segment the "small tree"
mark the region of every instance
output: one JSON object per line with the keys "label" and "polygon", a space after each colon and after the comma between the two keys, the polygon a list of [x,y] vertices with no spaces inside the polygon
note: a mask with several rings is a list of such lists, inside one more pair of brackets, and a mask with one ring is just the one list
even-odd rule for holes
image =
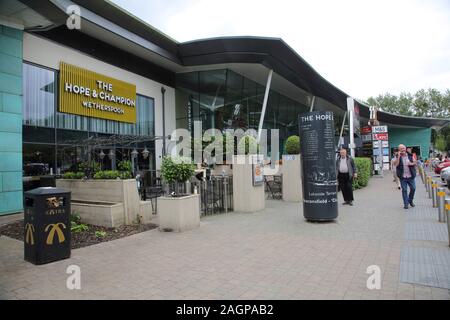
{"label": "small tree", "polygon": [[300,152],[300,140],[299,136],[294,135],[289,137],[288,138],[285,143],[285,152],[287,152],[287,154],[299,154]]}
{"label": "small tree", "polygon": [[177,157],[165,156],[162,161],[161,168],[161,175],[165,183],[169,183],[167,184],[174,186],[175,197],[179,195],[178,189],[179,183],[183,183],[187,181],[194,175],[195,171],[195,166],[192,164],[190,159],[185,157]]}

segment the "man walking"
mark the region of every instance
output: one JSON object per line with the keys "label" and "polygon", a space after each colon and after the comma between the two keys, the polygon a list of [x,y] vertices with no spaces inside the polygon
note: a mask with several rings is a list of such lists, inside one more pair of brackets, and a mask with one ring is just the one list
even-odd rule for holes
{"label": "man walking", "polygon": [[[398,148],[399,154],[398,152],[397,159],[393,162],[396,167],[396,172],[401,184],[403,201],[404,205],[404,209],[408,209],[410,204],[411,208],[415,206],[413,201],[416,187],[415,186],[416,168],[417,162],[414,158],[412,154],[407,153],[405,145],[400,144]],[[409,195],[407,190],[409,185],[410,190]]]}
{"label": "man walking", "polygon": [[395,164],[398,156],[398,151],[395,151],[393,156],[391,160],[391,168],[393,175],[394,180],[392,181],[396,183],[399,190],[401,189],[401,186],[400,181],[397,175],[396,168]]}
{"label": "man walking", "polygon": [[353,178],[357,178],[357,170],[354,161],[351,157],[347,155],[347,149],[341,148],[339,156],[336,161],[336,168],[338,175],[338,180],[339,188],[342,192],[344,200],[344,205],[349,205],[353,206],[354,197],[353,196],[353,191],[352,186]]}

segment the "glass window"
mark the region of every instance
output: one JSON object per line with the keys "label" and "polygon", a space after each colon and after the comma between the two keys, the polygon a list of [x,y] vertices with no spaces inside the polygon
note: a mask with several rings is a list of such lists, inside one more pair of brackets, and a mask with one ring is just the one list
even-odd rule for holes
{"label": "glass window", "polygon": [[[222,128],[224,120],[224,107],[226,87],[226,70],[214,70],[212,71],[204,71],[199,73],[200,96],[199,109],[199,117],[202,122],[202,126],[204,130],[214,128]],[[215,114],[217,114],[217,124],[216,119]]]}
{"label": "glass window", "polygon": [[23,124],[27,125],[45,127],[54,127],[54,121],[56,96],[55,94],[57,86],[56,85],[56,80],[55,71],[29,64],[23,63]]}

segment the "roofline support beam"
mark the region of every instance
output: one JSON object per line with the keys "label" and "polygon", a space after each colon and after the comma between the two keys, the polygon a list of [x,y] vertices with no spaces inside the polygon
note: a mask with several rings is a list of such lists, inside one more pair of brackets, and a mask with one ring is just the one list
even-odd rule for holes
{"label": "roofline support beam", "polygon": [[313,95],[312,100],[311,98],[310,112],[313,112],[315,104],[316,96]]}
{"label": "roofline support beam", "polygon": [[266,111],[269,94],[270,90],[273,72],[273,71],[274,70],[270,69],[267,80],[265,91],[261,114],[259,123],[258,130],[257,142],[259,143],[260,141],[263,125]]}

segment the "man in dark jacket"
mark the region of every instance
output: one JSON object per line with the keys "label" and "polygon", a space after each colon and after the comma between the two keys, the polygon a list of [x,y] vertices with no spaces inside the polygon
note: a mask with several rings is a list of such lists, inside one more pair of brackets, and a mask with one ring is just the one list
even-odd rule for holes
{"label": "man in dark jacket", "polygon": [[347,155],[347,149],[342,148],[338,157],[336,161],[336,166],[339,188],[342,192],[344,200],[344,205],[353,205],[354,198],[353,195],[353,190],[352,186],[353,178],[357,178],[357,170],[353,158]]}
{"label": "man in dark jacket", "polygon": [[[404,209],[408,209],[409,205],[413,208],[415,206],[413,201],[415,193],[416,185],[415,187],[416,168],[417,162],[413,155],[407,152],[405,145],[400,144],[398,148],[399,152],[396,161],[393,163],[396,167],[396,172],[401,184],[403,201],[404,205]],[[407,191],[408,185],[410,190],[409,195]]]}

